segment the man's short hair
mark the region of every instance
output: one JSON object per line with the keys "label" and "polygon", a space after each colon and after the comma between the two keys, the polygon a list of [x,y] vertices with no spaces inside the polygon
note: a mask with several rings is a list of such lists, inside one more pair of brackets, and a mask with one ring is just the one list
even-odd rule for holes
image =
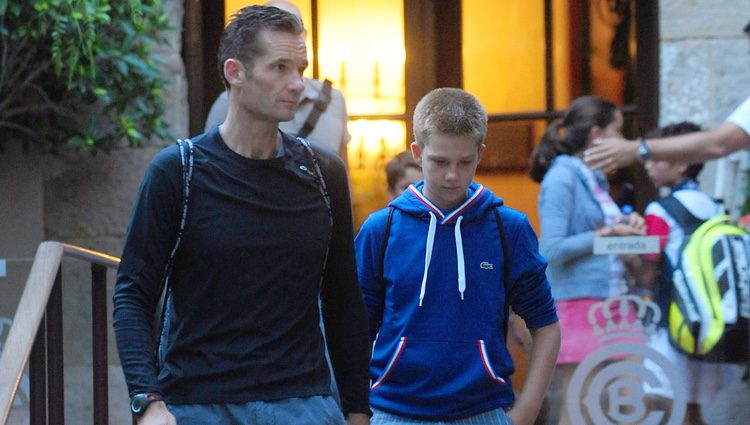
{"label": "man's short hair", "polygon": [[747,25],[746,25],[743,30],[749,37],[750,35],[750,20]]}
{"label": "man's short hair", "polygon": [[476,97],[463,90],[455,88],[439,88],[431,91],[420,100],[415,109],[413,128],[416,141],[420,146],[424,146],[431,134],[442,134],[454,136],[467,136],[475,140],[478,146],[483,142],[487,131],[487,113]]}
{"label": "man's short hair", "polygon": [[[651,131],[647,134],[647,138],[657,138],[675,136],[701,131],[702,129],[699,125],[688,121],[681,121],[683,122],[674,123],[661,127]],[[685,177],[696,179],[705,164],[702,162],[689,164],[684,174]]]}
{"label": "man's short hair", "polygon": [[386,174],[388,187],[393,190],[398,182],[406,173],[407,169],[412,168],[421,172],[422,170],[420,166],[416,163],[410,150],[406,150],[393,157],[386,165]]}
{"label": "man's short hair", "polygon": [[229,89],[229,84],[224,75],[223,67],[226,60],[232,58],[239,60],[246,68],[251,69],[253,64],[253,58],[264,53],[264,45],[260,41],[259,36],[263,30],[285,32],[296,35],[302,33],[303,27],[299,18],[289,12],[273,7],[255,5],[245,7],[234,14],[224,31],[221,38],[218,51],[218,69],[225,87]]}

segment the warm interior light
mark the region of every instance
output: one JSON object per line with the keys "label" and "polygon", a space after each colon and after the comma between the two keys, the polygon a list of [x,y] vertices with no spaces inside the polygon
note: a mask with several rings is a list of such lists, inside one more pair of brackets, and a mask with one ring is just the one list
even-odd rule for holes
{"label": "warm interior light", "polygon": [[405,149],[406,128],[404,121],[388,120],[358,120],[350,122],[348,127],[352,137],[348,147],[348,160],[350,168],[362,170],[371,169],[383,171],[388,160]]}
{"label": "warm interior light", "polygon": [[345,0],[319,0],[319,61],[321,78],[328,78],[344,93],[349,113],[353,115],[400,114],[405,112],[404,66],[405,58],[403,19],[403,0],[381,0],[377,2],[368,2]]}
{"label": "warm interior light", "polygon": [[391,120],[361,120],[350,121],[348,128],[352,138],[348,146],[348,161],[350,170],[351,192],[355,225],[357,229],[370,213],[385,206],[388,202],[385,166],[391,158],[406,148],[406,126],[403,121]]}
{"label": "warm interior light", "polygon": [[[510,113],[543,110],[545,105],[544,19],[544,2],[520,2],[516,0],[463,0],[462,5],[463,37],[462,50],[464,88],[478,97],[490,114]],[[565,108],[569,100],[569,61],[566,53],[568,49],[568,6],[564,0],[553,0],[555,81],[556,97]],[[501,17],[502,25],[498,25],[498,17]]]}

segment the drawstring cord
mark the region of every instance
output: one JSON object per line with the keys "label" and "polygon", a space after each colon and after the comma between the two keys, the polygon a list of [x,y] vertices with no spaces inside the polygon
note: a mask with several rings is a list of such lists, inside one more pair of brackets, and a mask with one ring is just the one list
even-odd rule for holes
{"label": "drawstring cord", "polygon": [[462,301],[464,298],[464,293],[466,289],[466,282],[464,258],[461,231],[461,221],[463,220],[463,216],[459,216],[456,222],[454,233],[455,237],[457,261],[458,283],[458,289]]}
{"label": "drawstring cord", "polygon": [[[461,229],[461,223],[464,216],[459,216],[456,222],[454,233],[456,247],[457,265],[457,274],[458,290],[463,301],[466,288],[466,282],[465,265]],[[433,250],[437,223],[437,217],[431,212],[429,212],[430,217],[430,221],[426,244],[425,255],[425,263],[424,272],[421,285],[419,297],[419,306],[423,306],[423,300],[425,296],[427,279]]]}
{"label": "drawstring cord", "polygon": [[426,245],[424,273],[420,290],[419,301],[419,306],[423,306],[422,305],[426,290],[426,284],[432,253],[432,249],[434,244],[434,240],[436,227],[437,222],[436,217],[432,212],[429,212],[430,216],[430,221]]}

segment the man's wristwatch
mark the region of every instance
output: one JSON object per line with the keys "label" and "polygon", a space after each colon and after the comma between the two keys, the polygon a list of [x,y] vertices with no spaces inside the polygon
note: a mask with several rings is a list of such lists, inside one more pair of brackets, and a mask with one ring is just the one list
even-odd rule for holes
{"label": "man's wristwatch", "polygon": [[151,403],[157,401],[162,401],[163,399],[161,395],[157,393],[141,393],[133,396],[131,399],[130,405],[131,411],[134,415],[138,416],[142,415]]}
{"label": "man's wristwatch", "polygon": [[651,153],[650,149],[647,144],[645,139],[642,137],[638,139],[639,145],[637,153],[637,158],[639,163],[643,163],[651,158]]}

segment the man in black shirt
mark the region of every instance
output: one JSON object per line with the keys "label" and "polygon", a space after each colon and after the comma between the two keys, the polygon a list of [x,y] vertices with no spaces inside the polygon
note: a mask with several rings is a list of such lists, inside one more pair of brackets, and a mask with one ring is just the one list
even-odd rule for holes
{"label": "man in black shirt", "polygon": [[[139,424],[259,423],[336,424],[368,424],[368,389],[369,340],[365,311],[356,278],[353,253],[351,211],[345,168],[338,157],[278,131],[278,123],[292,119],[303,88],[302,73],[308,64],[300,20],[288,13],[272,7],[253,6],[242,9],[223,32],[219,53],[222,75],[229,90],[229,110],[224,124],[193,139],[193,157],[187,211],[183,224],[183,167],[178,146],[165,149],[149,164],[127,233],[114,295],[114,325],[123,369]],[[319,296],[329,349],[343,408],[343,416],[331,395],[322,334],[319,327]],[[166,268],[171,270],[160,336],[157,343],[152,326]],[[171,255],[182,227],[178,249]]]}

